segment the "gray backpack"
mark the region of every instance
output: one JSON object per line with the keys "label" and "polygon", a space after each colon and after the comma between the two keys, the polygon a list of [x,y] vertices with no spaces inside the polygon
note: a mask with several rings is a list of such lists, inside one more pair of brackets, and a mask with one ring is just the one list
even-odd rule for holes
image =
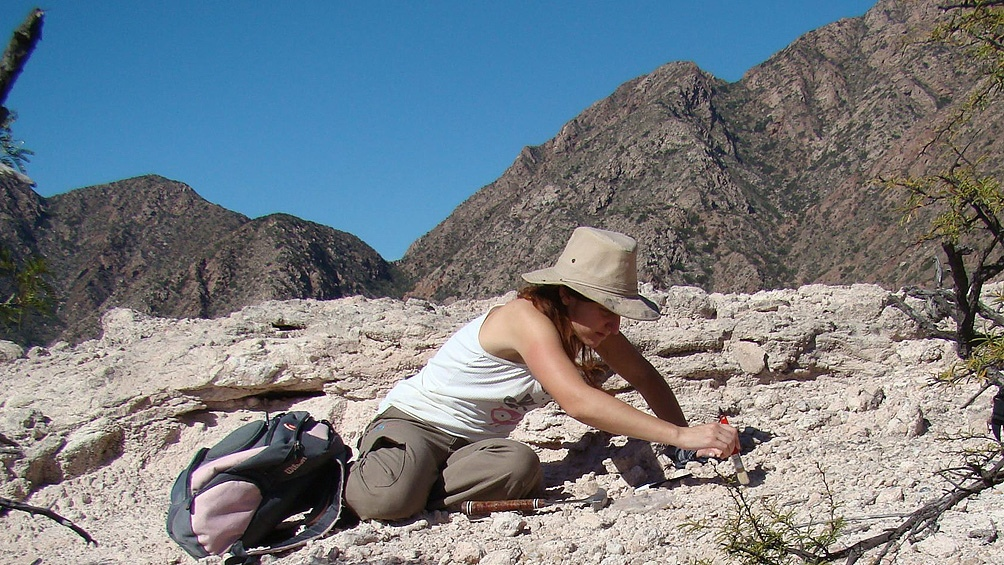
{"label": "gray backpack", "polygon": [[342,505],[342,493],[350,451],[327,421],[317,421],[306,412],[294,411],[239,427],[210,449],[201,448],[173,485],[167,519],[167,530],[170,537],[195,558],[231,553],[228,563],[251,563],[257,555],[291,550],[325,534],[339,521]]}

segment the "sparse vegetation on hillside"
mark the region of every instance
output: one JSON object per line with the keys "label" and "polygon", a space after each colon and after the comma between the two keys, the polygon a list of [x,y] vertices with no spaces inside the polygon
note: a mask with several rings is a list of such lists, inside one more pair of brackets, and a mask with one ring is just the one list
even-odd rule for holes
{"label": "sparse vegetation on hillside", "polygon": [[35,154],[31,150],[26,148],[23,142],[15,139],[11,127],[12,122],[16,119],[16,113],[10,112],[2,123],[0,123],[0,163],[23,173],[26,173],[26,164],[30,160],[29,156]]}
{"label": "sparse vegetation on hillside", "polygon": [[7,250],[0,249],[0,291],[4,300],[0,304],[0,324],[9,328],[19,328],[30,315],[44,315],[50,312],[54,303],[54,290],[47,280],[48,270],[44,260],[37,258],[31,258],[21,262],[16,261]]}

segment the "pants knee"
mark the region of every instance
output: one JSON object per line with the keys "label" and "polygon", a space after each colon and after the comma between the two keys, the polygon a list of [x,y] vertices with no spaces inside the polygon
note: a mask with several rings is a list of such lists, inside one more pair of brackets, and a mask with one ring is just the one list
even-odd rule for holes
{"label": "pants knee", "polygon": [[402,445],[391,445],[363,455],[350,469],[344,492],[345,502],[360,519],[392,520],[407,518],[425,509],[431,489],[438,475],[435,461]]}
{"label": "pants knee", "polygon": [[543,479],[543,472],[539,457],[530,447],[518,442],[514,442],[518,447],[514,449],[510,457],[509,461],[511,465],[511,481],[516,484],[521,485],[527,492],[521,496],[529,495],[542,487]]}
{"label": "pants knee", "polygon": [[421,512],[425,508],[428,497],[428,492],[422,492],[401,483],[388,486],[373,487],[366,485],[364,480],[359,476],[355,476],[350,472],[344,491],[345,504],[362,520],[396,520],[406,518]]}
{"label": "pants knee", "polygon": [[501,458],[500,465],[496,468],[504,473],[503,475],[505,482],[504,488],[507,498],[518,498],[527,497],[539,491],[543,485],[543,473],[539,457],[528,445],[512,440],[502,440],[498,445],[492,446]]}

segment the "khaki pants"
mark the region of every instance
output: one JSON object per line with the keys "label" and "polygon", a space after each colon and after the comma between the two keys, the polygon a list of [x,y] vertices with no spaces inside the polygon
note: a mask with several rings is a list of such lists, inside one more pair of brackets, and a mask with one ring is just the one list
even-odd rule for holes
{"label": "khaki pants", "polygon": [[394,408],[389,408],[370,424],[359,441],[359,457],[351,467],[345,489],[346,504],[362,519],[394,520],[409,517],[425,509],[454,509],[466,500],[501,500],[529,497],[542,490],[542,471],[539,458],[527,445],[508,439],[491,439],[472,443],[445,433]]}

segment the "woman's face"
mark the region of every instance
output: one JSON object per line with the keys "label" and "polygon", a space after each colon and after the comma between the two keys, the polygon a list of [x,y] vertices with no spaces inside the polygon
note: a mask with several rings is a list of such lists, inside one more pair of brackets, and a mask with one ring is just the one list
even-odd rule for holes
{"label": "woman's face", "polygon": [[562,300],[567,309],[571,325],[577,337],[588,347],[595,348],[606,338],[619,332],[620,316],[612,312],[601,305],[588,299],[584,300],[571,295],[563,287],[560,291]]}

